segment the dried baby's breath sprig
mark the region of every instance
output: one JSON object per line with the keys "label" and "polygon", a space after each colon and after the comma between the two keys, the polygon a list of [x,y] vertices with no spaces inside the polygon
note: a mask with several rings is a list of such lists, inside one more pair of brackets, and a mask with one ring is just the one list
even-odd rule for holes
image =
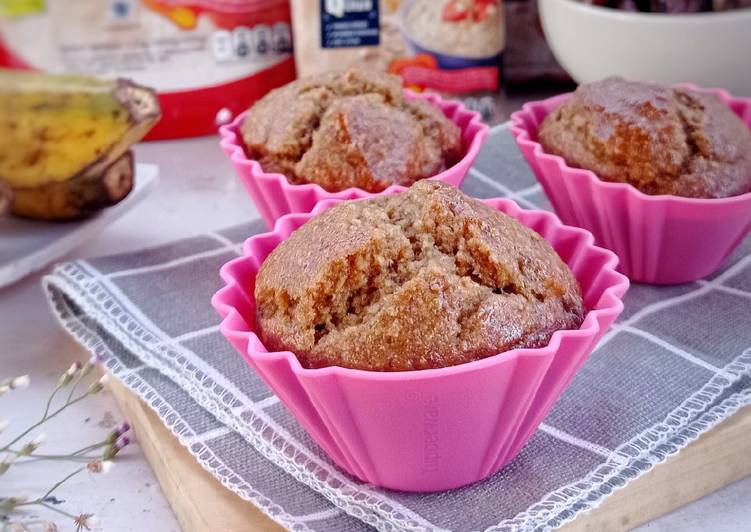
{"label": "dried baby's breath sprig", "polygon": [[46,433],[42,432],[36,436],[29,442],[25,444],[17,454],[19,456],[28,456],[32,454],[36,449],[40,447],[42,443],[46,440]]}
{"label": "dried baby's breath sprig", "polygon": [[[34,506],[45,508],[71,520],[77,531],[90,530],[97,526],[97,518],[91,513],[71,514],[51,504],[51,494],[71,478],[85,471],[96,474],[105,474],[113,467],[111,460],[131,441],[125,434],[131,429],[128,424],[124,423],[106,435],[103,440],[68,454],[50,455],[39,454],[38,450],[45,440],[47,436],[42,432],[19,448],[15,446],[21,442],[42,425],[76,403],[103,390],[109,378],[106,374],[92,383],[83,392],[76,392],[78,386],[103,361],[95,356],[84,364],[74,363],[61,375],[47,401],[45,409],[40,419],[18,435],[10,442],[0,446],[0,475],[17,466],[41,460],[54,460],[78,462],[82,465],[57,482],[42,496],[32,500],[21,497],[0,497],[0,515],[5,521],[4,530],[15,526],[19,531],[33,525],[40,526],[47,532],[55,532],[59,529],[53,522],[40,520],[32,521],[24,520],[17,522],[9,518],[15,512],[25,507]],[[28,375],[0,381],[0,395],[29,385]],[[63,388],[67,388],[67,398],[55,401],[56,396]],[[8,427],[9,422],[0,420],[0,433]]]}
{"label": "dried baby's breath sprig", "polygon": [[14,509],[19,506],[27,505],[28,498],[21,496],[14,496],[12,497],[0,498],[0,511],[9,511]]}
{"label": "dried baby's breath sprig", "polygon": [[78,372],[78,375],[74,383],[69,392],[67,399],[69,402],[72,398],[72,397],[80,382],[92,372],[94,368],[98,366],[104,360],[98,355],[94,355],[82,366]]}
{"label": "dried baby's breath sprig", "polygon": [[101,364],[104,360],[98,355],[93,355],[83,366],[80,372],[81,377],[85,377],[89,375],[93,369]]}
{"label": "dried baby's breath sprig", "polygon": [[[74,404],[84,399],[89,396],[100,392],[106,383],[108,378],[107,374],[103,375],[101,378],[90,385],[87,391],[74,398],[73,393],[77,385],[81,379],[81,374],[83,367],[79,362],[75,362],[61,375],[55,388],[48,399],[46,405],[44,412],[40,420],[23,432],[9,443],[0,448],[0,452],[6,451],[10,451],[12,446],[18,442],[32,431]],[[53,401],[58,391],[64,387],[69,385],[75,378],[75,382],[66,400],[59,408],[51,411]],[[5,386],[10,387],[11,383],[15,386],[19,381],[21,385],[28,385],[28,379],[24,377],[7,380]],[[93,364],[97,359],[92,359],[86,364]],[[90,372],[91,368],[86,370]]]}
{"label": "dried baby's breath sprig", "polygon": [[106,474],[110,471],[113,466],[113,461],[96,459],[88,463],[87,466],[88,471],[95,474]]}
{"label": "dried baby's breath sprig", "polygon": [[104,452],[102,456],[102,460],[111,460],[124,448],[130,444],[130,439],[126,436],[124,436],[117,441],[117,442],[106,447]]}
{"label": "dried baby's breath sprig", "polygon": [[114,430],[110,432],[105,440],[109,444],[114,444],[118,439],[129,431],[131,427],[128,423],[124,423]]}
{"label": "dried baby's breath sprig", "polygon": [[89,531],[98,526],[99,521],[96,515],[92,514],[81,514],[75,518],[74,523],[76,527],[76,532],[83,530]]}
{"label": "dried baby's breath sprig", "polygon": [[24,389],[29,387],[30,383],[30,379],[28,375],[24,375],[13,378],[10,382],[9,386],[11,390],[16,389]]}
{"label": "dried baby's breath sprig", "polygon": [[92,395],[100,392],[103,390],[109,379],[108,374],[104,374],[100,379],[92,384],[89,388],[87,393]]}
{"label": "dried baby's breath sprig", "polygon": [[10,392],[14,390],[19,389],[27,388],[30,384],[30,380],[28,375],[22,375],[10,379],[6,379],[0,382],[0,396]]}
{"label": "dried baby's breath sprig", "polygon": [[70,384],[74,379],[80,370],[82,365],[77,361],[72,363],[70,367],[63,373],[59,379],[58,383],[58,387],[62,388]]}
{"label": "dried baby's breath sprig", "polygon": [[16,460],[16,455],[11,453],[7,453],[0,464],[0,475],[4,474]]}
{"label": "dried baby's breath sprig", "polygon": [[[14,497],[0,500],[0,511],[5,510],[7,512],[15,510],[21,507],[37,506],[46,508],[72,520],[79,531],[79,520],[82,524],[85,520],[81,517],[93,517],[93,514],[84,514],[74,515],[49,504],[49,497],[62,485],[71,478],[79,474],[88,468],[82,467],[75,470],[56,483],[40,497],[32,500],[25,498]],[[83,527],[88,531],[92,526],[90,523],[88,528]],[[4,503],[8,508],[2,507]]]}

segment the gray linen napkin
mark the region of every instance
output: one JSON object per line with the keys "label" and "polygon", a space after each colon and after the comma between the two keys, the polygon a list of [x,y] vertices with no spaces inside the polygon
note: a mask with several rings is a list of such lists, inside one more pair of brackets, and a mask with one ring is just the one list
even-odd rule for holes
{"label": "gray linen napkin", "polygon": [[[382,490],[356,481],[336,468],[217,330],[219,320],[208,301],[220,286],[219,267],[237,254],[243,239],[264,229],[260,221],[134,253],[63,264],[43,281],[55,313],[68,331],[91,351],[102,354],[110,371],[149,404],[204,467],[242,497],[253,502],[276,521],[293,530],[348,531],[375,527],[381,530],[545,530],[561,525],[662,461],[743,406],[751,404],[751,238],[747,239],[718,273],[708,280],[664,288],[634,285],[627,296],[623,316],[605,337],[538,431],[516,459],[495,476],[469,487],[437,494],[410,494]],[[475,197],[509,196],[526,208],[551,208],[519,153],[506,127],[495,128],[462,189]]]}

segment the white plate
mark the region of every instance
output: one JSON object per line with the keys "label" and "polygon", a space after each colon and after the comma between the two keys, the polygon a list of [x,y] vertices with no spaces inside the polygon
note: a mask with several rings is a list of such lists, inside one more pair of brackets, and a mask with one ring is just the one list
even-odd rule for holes
{"label": "white plate", "polygon": [[158,182],[158,166],[149,164],[137,164],[136,168],[134,188],[127,197],[117,204],[107,208],[82,221],[54,223],[22,219],[11,216],[0,219],[0,287],[10,284],[29,274],[42,268],[92,238],[136,205],[152,191]]}

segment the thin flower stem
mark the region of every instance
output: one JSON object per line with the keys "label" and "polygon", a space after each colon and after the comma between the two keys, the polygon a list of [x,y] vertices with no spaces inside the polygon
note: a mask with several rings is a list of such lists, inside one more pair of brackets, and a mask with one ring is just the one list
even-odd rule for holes
{"label": "thin flower stem", "polygon": [[50,414],[45,421],[54,417],[67,408],[80,401],[84,399],[90,395],[88,391],[78,397],[72,400],[68,401],[62,406],[57,410]]}
{"label": "thin flower stem", "polygon": [[31,455],[31,459],[24,459],[14,462],[13,467],[44,461],[61,461],[81,463],[87,463],[92,460],[99,458],[99,455],[91,455],[87,456],[83,455],[78,456],[64,455]]}
{"label": "thin flower stem", "polygon": [[100,442],[81,449],[72,453],[72,456],[76,457],[98,449],[107,445],[109,445],[109,443],[105,441]]}
{"label": "thin flower stem", "polygon": [[46,419],[53,400],[57,393],[61,388],[61,384],[58,384],[53,391],[48,399],[44,413],[42,417],[42,420]]}
{"label": "thin flower stem", "polygon": [[59,408],[50,414],[47,412],[41,420],[34,424],[9,443],[0,449],[0,452],[8,452],[10,447],[19,441],[25,436],[49,420],[53,418],[67,408],[87,397],[90,393],[86,392],[79,397],[67,402]]}
{"label": "thin flower stem", "polygon": [[57,513],[65,516],[71,519],[76,520],[77,516],[64,511],[57,508],[40,500],[31,502],[31,504],[36,504],[40,506],[44,507]]}
{"label": "thin flower stem", "polygon": [[82,467],[72,472],[66,476],[51,487],[43,496],[38,499],[40,501],[44,501],[58,488],[65,482],[74,476],[78,474],[86,469],[86,467]]}
{"label": "thin flower stem", "polygon": [[[98,443],[82,448],[68,454],[51,455],[34,453],[27,455],[30,458],[35,460],[26,460],[14,463],[17,465],[43,460],[64,460],[68,459],[72,460],[79,459],[86,459],[95,458],[84,456],[88,453],[109,445],[108,441],[103,441]],[[22,454],[20,450],[12,449],[7,449],[7,452],[18,455]]]}
{"label": "thin flower stem", "polygon": [[75,391],[78,385],[81,381],[83,378],[83,376],[80,371],[79,374],[77,378],[71,386],[71,387],[70,391],[66,400],[66,402],[70,402]]}

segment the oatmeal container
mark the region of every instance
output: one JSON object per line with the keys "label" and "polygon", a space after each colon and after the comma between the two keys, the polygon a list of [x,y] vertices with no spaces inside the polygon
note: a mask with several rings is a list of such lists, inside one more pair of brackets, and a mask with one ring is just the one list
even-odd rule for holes
{"label": "oatmeal container", "polygon": [[[686,283],[708,276],[718,269],[751,229],[751,192],[731,197],[715,199],[701,199],[667,195],[647,195],[629,184],[602,181],[593,171],[568,166],[562,157],[546,153],[537,139],[538,128],[547,115],[568,99],[569,93],[544,100],[526,103],[521,111],[513,113],[511,130],[521,151],[531,167],[558,215],[564,223],[581,227],[591,231],[598,245],[611,249],[620,258],[619,269],[633,281],[664,285]],[[676,87],[715,94],[751,128],[751,99],[733,97],[723,89],[702,89],[692,85],[682,84]]]}
{"label": "oatmeal container", "polygon": [[[318,202],[327,199],[355,199],[373,196],[374,194],[358,188],[351,188],[338,192],[329,192],[317,184],[312,183],[295,185],[290,183],[283,174],[265,172],[257,161],[248,158],[242,138],[241,129],[246,113],[242,113],[232,123],[220,128],[221,147],[230,159],[239,177],[268,227],[273,227],[275,221],[283,215],[291,213],[310,212]],[[446,116],[460,128],[461,134],[463,156],[455,165],[428,179],[441,181],[457,187],[461,185],[481,148],[489,131],[488,126],[481,122],[479,114],[468,110],[459,102],[443,100],[436,94],[405,92],[405,99],[410,100],[420,99],[427,101],[440,108]],[[377,194],[389,193],[402,187],[392,186]]]}
{"label": "oatmeal container", "polygon": [[406,87],[416,91],[430,90],[446,97],[459,98],[470,108],[481,112],[486,121],[496,114],[495,100],[500,88],[502,57],[506,40],[502,0],[367,0],[355,2],[315,2],[308,0],[291,0],[295,62],[299,77],[303,77],[327,71],[345,69],[352,66],[388,72],[400,76]]}
{"label": "oatmeal container", "polygon": [[320,202],[311,213],[282,216],[271,232],[252,237],[245,242],[243,256],[226,263],[220,272],[225,284],[211,300],[222,318],[221,332],[271,388],[311,436],[337,465],[362,481],[390,489],[419,492],[441,491],[471,484],[498,471],[519,453],[623,307],[621,299],[628,287],[628,279],[616,271],[617,257],[610,251],[594,246],[592,235],[582,229],[564,226],[553,213],[523,210],[508,199],[490,199],[483,202],[511,216],[541,234],[569,266],[581,286],[584,302],[588,311],[579,329],[555,331],[547,347],[511,350],[480,360],[445,368],[398,372],[375,372],[335,367],[305,370],[291,352],[269,352],[256,334],[254,293],[255,277],[266,256],[298,227],[338,203],[339,199]]}

